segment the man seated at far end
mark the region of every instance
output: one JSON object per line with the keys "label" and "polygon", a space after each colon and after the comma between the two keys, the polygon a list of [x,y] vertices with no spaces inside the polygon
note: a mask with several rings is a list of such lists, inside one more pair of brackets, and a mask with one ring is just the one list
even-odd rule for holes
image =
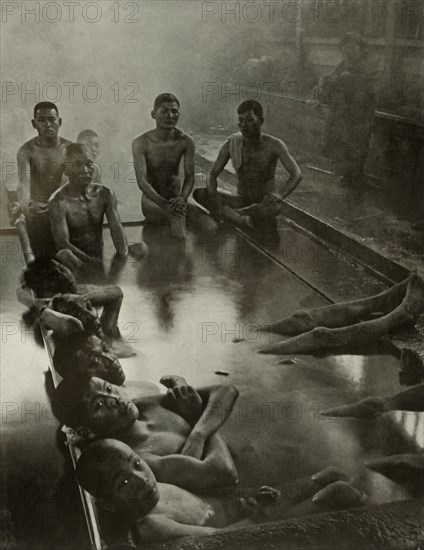
{"label": "man seated at far end", "polygon": [[[208,218],[199,208],[188,202],[194,183],[194,161],[195,145],[193,139],[176,127],[180,114],[180,102],[173,94],[163,93],[156,97],[151,115],[156,123],[156,128],[148,131],[139,136],[133,141],[132,148],[135,169],[138,186],[142,192],[142,210],[147,222],[154,225],[170,224],[172,237],[184,238],[186,233],[186,216],[191,222],[201,224],[207,231],[209,223]],[[180,166],[182,159],[184,166],[184,180],[181,185],[179,174]]]}
{"label": "man seated at far end", "polygon": [[77,143],[80,143],[84,145],[90,150],[95,167],[94,173],[92,181],[95,183],[101,183],[101,171],[100,167],[97,163],[97,158],[99,154],[100,146],[99,138],[97,133],[93,130],[89,129],[85,129],[79,133],[77,139]]}
{"label": "man seated at far end", "polygon": [[103,255],[103,222],[105,214],[108,221],[117,256],[123,258],[127,257],[129,253],[138,259],[145,256],[147,250],[144,243],[135,243],[129,247],[126,238],[120,219],[117,207],[117,202],[114,192],[106,186],[92,182],[94,171],[93,157],[89,149],[82,144],[73,143],[66,147],[63,170],[69,179],[68,183],[56,191],[49,200],[49,214],[52,231],[58,252],[57,259],[73,270],[77,269],[83,265],[97,264],[101,263]]}
{"label": "man seated at far end", "polygon": [[[280,214],[282,201],[297,187],[302,177],[300,168],[290,153],[286,145],[279,139],[262,133],[262,127],[264,120],[262,104],[253,100],[247,100],[238,107],[239,125],[241,132],[230,137],[222,147],[212,168],[208,182],[207,188],[196,189],[193,194],[195,200],[210,211],[213,218],[217,221],[226,220],[239,226],[250,227],[273,219]],[[217,179],[230,159],[236,172],[238,182],[236,194],[219,189]],[[276,193],[275,173],[278,159],[290,175],[280,194]]]}

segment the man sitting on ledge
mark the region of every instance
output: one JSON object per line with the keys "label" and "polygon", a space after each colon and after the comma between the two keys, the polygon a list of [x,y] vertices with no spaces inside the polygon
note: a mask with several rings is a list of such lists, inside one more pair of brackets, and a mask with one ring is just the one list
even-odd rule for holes
{"label": "man sitting on ledge", "polygon": [[115,194],[111,189],[103,185],[92,182],[94,171],[94,165],[92,155],[88,148],[81,144],[74,143],[66,146],[63,171],[69,177],[69,182],[55,192],[49,200],[49,213],[52,232],[58,252],[57,259],[74,271],[83,265],[100,264],[103,256],[103,219],[106,214],[113,242],[118,256],[124,258],[130,253],[137,258],[143,257],[146,253],[146,246],[142,243],[135,243],[129,247],[125,235],[119,216]]}
{"label": "man sitting on ledge", "polygon": [[[230,137],[222,147],[211,171],[207,188],[197,189],[192,193],[196,201],[209,210],[211,214],[217,221],[226,220],[241,226],[251,226],[261,221],[272,220],[280,214],[282,201],[295,189],[301,180],[302,176],[300,168],[289,152],[287,146],[279,139],[262,133],[262,125],[264,121],[262,105],[255,100],[247,100],[238,107],[239,125],[241,132]],[[218,189],[217,179],[231,158],[238,179],[237,194]],[[278,159],[290,175],[280,194],[276,194],[275,173]]]}

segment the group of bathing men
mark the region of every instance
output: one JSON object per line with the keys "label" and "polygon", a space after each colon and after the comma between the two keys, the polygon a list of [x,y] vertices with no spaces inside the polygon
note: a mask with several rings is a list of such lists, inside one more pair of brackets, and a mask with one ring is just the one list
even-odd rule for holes
{"label": "group of bathing men", "polygon": [[[298,480],[297,501],[270,487],[262,487],[254,497],[224,502],[203,493],[206,487],[235,485],[238,474],[228,448],[217,432],[230,415],[239,392],[232,386],[215,386],[196,390],[179,376],[165,376],[160,381],[169,391],[162,395],[148,384],[122,386],[126,379],[117,355],[123,350],[113,347],[119,339],[118,316],[123,297],[120,287],[100,287],[78,284],[75,275],[82,264],[99,263],[102,257],[102,221],[106,213],[118,256],[146,254],[142,243],[128,248],[113,192],[95,180],[96,136],[87,131],[79,138],[82,143],[72,144],[57,136],[61,123],[56,107],[44,104],[36,106],[33,123],[40,136],[21,147],[18,158],[30,168],[30,204],[22,209],[32,242],[51,226],[54,248],[50,254],[43,253],[24,271],[24,286],[34,291],[41,320],[56,333],[55,366],[64,379],[52,396],[53,411],[59,421],[81,434],[82,455],[76,468],[80,484],[117,515],[121,525],[127,525],[135,541],[156,541],[188,535],[203,535],[256,522],[356,506],[364,502],[364,495],[353,487],[346,473],[331,467],[307,479]],[[301,177],[300,170],[281,141],[261,133],[263,114],[258,102],[246,102],[239,107],[240,134],[235,134],[222,147],[206,188],[194,191],[194,198],[212,214],[211,218],[188,200],[194,184],[194,145],[192,139],[176,128],[179,112],[179,101],[168,93],[157,97],[152,113],[157,128],[139,137],[132,144],[138,184],[143,192],[142,209],[148,223],[169,223],[174,236],[184,236],[185,217],[206,221],[209,230],[225,219],[247,227],[276,217],[281,209],[281,200],[295,188]],[[294,336],[295,352],[300,352],[305,338],[317,342],[317,329],[326,331],[323,345],[330,346],[332,329],[361,340],[367,332],[354,328],[368,318],[377,335],[394,325],[414,320],[422,310],[422,280],[413,274],[407,281],[369,300],[299,313],[263,328]],[[423,386],[385,399],[372,398],[353,406],[354,410],[328,411],[332,414],[372,417],[392,409],[421,410]],[[217,177],[231,158],[238,177],[238,194],[230,194],[217,190]],[[279,158],[290,174],[281,196],[275,194],[274,172]],[[60,182],[39,178],[52,161],[51,153],[61,165]],[[410,456],[396,459],[414,471],[422,471],[421,460]],[[179,165],[184,158],[184,185],[179,182]],[[285,342],[270,353],[290,353]],[[375,469],[393,468],[393,459],[386,464],[374,464]],[[13,204],[11,210],[20,216],[20,204]],[[69,177],[69,182],[62,186],[62,175]],[[100,318],[96,308],[103,308]]]}
{"label": "group of bathing men", "polygon": [[[194,163],[195,145],[192,138],[177,128],[181,104],[173,94],[165,93],[157,97],[151,114],[157,127],[137,137],[132,144],[134,166],[138,185],[142,192],[142,211],[148,224],[170,224],[173,237],[185,237],[186,221],[202,230],[213,231],[224,220],[243,226],[254,226],[276,218],[281,211],[281,203],[296,187],[301,179],[301,170],[281,140],[262,133],[263,107],[256,101],[246,101],[238,107],[240,133],[235,134],[224,144],[210,173],[207,188],[194,190],[193,201],[189,199],[193,191],[195,170]],[[98,137],[93,130],[84,130],[75,144],[59,136],[62,120],[54,103],[44,102],[35,106],[32,124],[39,135],[22,145],[18,153],[19,185],[10,202],[10,211],[14,220],[24,214],[26,228],[34,255],[53,257],[72,268],[101,261],[103,251],[102,226],[105,215],[108,221],[117,256],[124,257],[130,254],[141,259],[146,253],[146,246],[142,243],[128,245],[118,212],[115,194],[111,189],[100,183],[100,171],[96,161],[99,145]],[[237,173],[238,185],[236,194],[218,188],[218,177],[231,158]],[[290,175],[280,194],[276,193],[275,174],[278,159]],[[180,166],[183,161],[184,179],[180,181]],[[206,208],[212,217],[206,215]]]}
{"label": "group of bathing men", "polygon": [[[75,276],[67,267],[53,259],[38,258],[23,271],[23,284],[34,292],[42,306],[48,324],[50,311],[77,320],[82,330],[75,335],[62,331],[56,341],[54,365],[63,379],[51,396],[53,413],[60,422],[70,428],[82,451],[77,467],[77,475],[80,485],[96,498],[101,509],[113,514],[117,528],[109,542],[115,544],[131,541],[136,543],[153,542],[190,535],[210,535],[221,529],[232,529],[259,522],[296,517],[359,506],[366,502],[366,496],[352,485],[352,481],[341,469],[329,467],[310,477],[288,482],[281,491],[264,485],[256,493],[239,498],[237,487],[237,470],[227,446],[218,431],[230,416],[238,396],[238,389],[228,384],[195,389],[181,377],[172,375],[162,377],[160,381],[169,391],[162,395],[155,385],[144,382],[127,382],[117,354],[108,345],[119,338],[118,321],[123,296],[121,288],[114,286],[97,287],[77,283]],[[265,327],[283,333],[307,333],[312,324],[347,323],[360,315],[392,308],[404,302],[416,282],[415,276],[379,295],[362,301],[299,312],[284,320]],[[390,410],[423,410],[424,384],[395,395],[383,398],[371,397],[354,404],[324,411],[325,415],[373,418]],[[371,461],[368,466],[400,482],[408,482],[418,489],[424,481],[424,463],[421,455],[400,455]],[[212,491],[225,486],[224,498],[217,498]],[[415,304],[410,299],[408,307]]]}

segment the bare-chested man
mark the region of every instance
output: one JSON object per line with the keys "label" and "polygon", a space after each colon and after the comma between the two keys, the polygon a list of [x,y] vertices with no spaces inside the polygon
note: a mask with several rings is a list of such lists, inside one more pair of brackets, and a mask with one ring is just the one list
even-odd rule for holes
{"label": "bare-chested man", "polygon": [[36,257],[43,256],[54,257],[56,251],[51,232],[47,204],[50,197],[58,188],[67,181],[62,169],[65,147],[72,142],[57,135],[62,124],[56,104],[49,102],[43,102],[35,105],[32,126],[38,132],[38,136],[25,143],[19,150],[17,157],[19,181],[17,192],[12,194],[12,199],[16,199],[9,205],[12,218],[17,218],[22,210],[24,214],[26,226],[32,250]]}
{"label": "bare-chested man", "polygon": [[94,164],[91,152],[82,144],[71,144],[66,147],[63,168],[64,172],[69,178],[69,182],[53,194],[49,201],[49,212],[52,231],[58,253],[57,258],[71,269],[86,264],[95,264],[101,262],[103,255],[103,240],[102,227],[105,214],[108,221],[117,256],[124,258],[130,253],[137,257],[145,256],[146,248],[144,243],[137,243],[129,248],[120,219],[117,207],[117,202],[114,192],[106,186],[92,182],[94,170]]}
{"label": "bare-chested man", "polygon": [[[247,100],[238,107],[239,125],[241,132],[230,137],[222,147],[212,168],[206,189],[196,189],[193,194],[194,198],[203,206],[207,208],[215,219],[219,221],[224,219],[241,226],[251,226],[253,221],[274,219],[281,211],[281,202],[298,186],[302,176],[300,168],[289,152],[287,147],[281,140],[262,133],[262,125],[264,121],[263,110],[261,104],[253,100]],[[230,159],[236,171],[238,182],[237,193],[233,194],[222,190],[218,190],[218,177],[224,169]],[[276,194],[275,173],[278,159],[290,175],[280,194]]]}
{"label": "bare-chested man", "polygon": [[165,376],[160,382],[170,389],[166,395],[153,395],[128,400],[128,392],[99,378],[86,378],[66,379],[60,383],[53,396],[52,409],[56,418],[72,429],[86,428],[99,437],[113,437],[130,446],[148,463],[160,481],[174,483],[190,490],[203,490],[208,483],[215,485],[217,477],[222,485],[234,482],[236,474],[232,460],[226,461],[228,467],[222,472],[221,461],[215,459],[226,452],[226,445],[216,432],[225,422],[231,413],[239,392],[232,386],[216,386],[195,390],[183,378],[176,376]]}
{"label": "bare-chested man", "polygon": [[[142,210],[147,222],[154,224],[170,223],[172,235],[182,239],[185,235],[186,219],[187,214],[193,221],[202,219],[206,230],[208,222],[207,217],[194,205],[186,203],[192,191],[194,183],[194,157],[195,147],[193,139],[184,133],[176,127],[180,114],[180,102],[173,94],[163,93],[156,97],[151,115],[156,122],[156,128],[139,136],[133,141],[132,148],[136,176],[138,185],[143,194],[142,199]],[[182,158],[184,165],[184,180],[182,185],[178,174]]]}

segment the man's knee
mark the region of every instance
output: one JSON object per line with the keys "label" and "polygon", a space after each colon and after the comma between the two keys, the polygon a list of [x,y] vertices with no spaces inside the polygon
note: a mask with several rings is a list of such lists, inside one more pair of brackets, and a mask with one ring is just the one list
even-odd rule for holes
{"label": "man's knee", "polygon": [[77,258],[71,250],[67,249],[61,249],[55,256],[56,260],[63,264],[74,272],[78,270],[83,264],[83,262]]}
{"label": "man's knee", "polygon": [[193,197],[196,202],[205,207],[208,207],[209,198],[209,194],[207,189],[205,188],[198,188],[193,191]]}

